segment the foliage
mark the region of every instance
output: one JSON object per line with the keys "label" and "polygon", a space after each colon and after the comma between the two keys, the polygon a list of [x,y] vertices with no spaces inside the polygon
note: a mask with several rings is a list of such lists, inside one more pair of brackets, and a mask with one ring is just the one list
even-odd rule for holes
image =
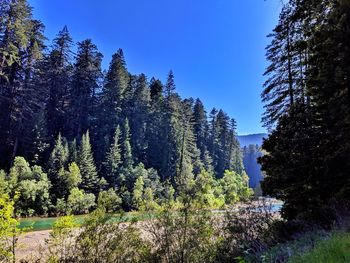
{"label": "foliage", "polygon": [[37,166],[30,167],[29,165],[23,157],[16,157],[13,166],[11,167],[9,175],[7,179],[8,189],[9,192],[13,198],[18,195],[15,205],[15,209],[16,215],[23,215],[27,216],[38,215],[43,215],[47,214],[51,204],[49,191],[51,186],[51,184],[46,174],[43,172],[41,167]]}
{"label": "foliage", "polygon": [[101,208],[105,209],[107,213],[112,212],[118,212],[121,208],[122,200],[121,198],[112,187],[106,191],[101,191],[98,196],[98,200],[97,204],[99,208]]}
{"label": "foliage", "polygon": [[252,202],[239,209],[240,212],[228,210],[226,212],[224,221],[220,230],[222,238],[218,248],[218,252],[215,259],[219,262],[231,262],[230,259],[239,257],[249,262],[260,262],[261,256],[268,248],[272,244],[276,242],[272,226],[278,221],[269,204],[264,202]]}
{"label": "foliage", "polygon": [[[54,241],[51,245],[50,258],[52,262],[146,262],[150,254],[150,246],[147,241],[141,240],[139,231],[131,224],[125,227],[120,223],[110,221],[110,217],[106,215],[103,209],[98,209],[90,214],[82,226],[80,232],[76,233],[73,227],[72,218],[70,217],[60,220],[54,234]],[[76,245],[71,245],[72,236]],[[58,251],[61,253],[56,253]]]}
{"label": "foliage", "polygon": [[90,193],[85,193],[84,190],[81,190],[77,188],[73,188],[70,192],[70,193],[67,199],[67,203],[68,211],[72,212],[74,214],[79,214],[88,213],[90,209],[96,205],[95,202],[95,198],[94,194]]}
{"label": "foliage", "polygon": [[[58,33],[49,48],[45,48],[44,24],[32,18],[32,12],[27,0],[10,1],[6,0],[0,4],[0,153],[0,170],[1,192],[14,196],[16,191],[22,192],[16,206],[16,213],[26,216],[37,215],[61,215],[71,213],[84,213],[94,207],[96,201],[110,212],[119,209],[121,198],[123,210],[156,210],[159,205],[170,202],[174,205],[181,202],[180,192],[190,188],[197,180],[197,190],[203,193],[203,199],[197,193],[198,205],[206,204],[211,207],[222,207],[225,194],[220,180],[226,169],[240,175],[244,174],[240,147],[236,137],[236,122],[222,110],[213,110],[208,118],[204,105],[199,99],[184,99],[177,93],[174,73],[170,70],[165,84],[153,77],[150,82],[145,74],[134,75],[129,73],[122,48],[113,55],[107,72],[101,70],[102,55],[91,39],[79,41],[74,55],[73,50],[74,42],[66,25]],[[231,190],[238,191],[230,203],[238,201],[242,194],[243,200],[247,194],[237,187]],[[210,179],[202,170],[210,173]],[[95,199],[100,196],[100,201]]]}
{"label": "foliage", "polygon": [[160,214],[157,218],[150,220],[146,227],[151,236],[152,243],[154,248],[153,256],[156,261],[163,262],[213,262],[217,247],[218,238],[214,223],[214,219],[210,211],[198,209],[192,206],[192,202],[183,205],[174,213],[169,205],[164,207],[160,210]]}
{"label": "foliage", "polygon": [[279,21],[271,35],[271,43],[267,48],[266,57],[270,62],[265,74],[267,78],[262,97],[266,110],[262,121],[271,129],[269,138],[263,142],[263,149],[268,153],[259,159],[266,176],[261,188],[264,193],[280,199],[284,201],[283,216],[288,220],[301,219],[330,226],[334,223],[336,215],[331,207],[336,203],[340,203],[346,208],[349,203],[349,182],[348,178],[350,154],[349,133],[350,129],[349,76],[349,36],[350,10],[348,1],[327,0],[317,1],[291,1],[284,2]]}
{"label": "foliage", "polygon": [[301,263],[306,262],[310,263],[325,262],[348,262],[350,259],[350,254],[349,250],[350,240],[349,234],[345,233],[346,234],[339,234],[335,233],[329,238],[325,240],[322,240],[316,243],[315,247],[308,252],[301,254],[296,255],[287,262],[296,263]]}
{"label": "foliage", "polygon": [[76,223],[73,216],[64,216],[55,221],[53,226],[53,230],[52,230],[50,239],[48,241],[48,251],[47,262],[70,262],[74,259],[75,251],[75,242],[76,234],[73,230],[78,226]]}
{"label": "foliage", "polygon": [[0,197],[0,261],[9,261],[15,257],[15,253],[14,252],[17,240],[17,236],[19,232],[17,226],[19,225],[18,221],[14,217],[14,202],[10,200],[9,195],[2,194]]}

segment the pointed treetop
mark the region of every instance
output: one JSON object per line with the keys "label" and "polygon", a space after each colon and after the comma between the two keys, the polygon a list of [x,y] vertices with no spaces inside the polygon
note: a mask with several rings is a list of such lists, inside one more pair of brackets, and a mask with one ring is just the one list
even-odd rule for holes
{"label": "pointed treetop", "polygon": [[174,75],[172,70],[170,70],[167,77],[167,81],[165,87],[165,96],[168,97],[170,96],[175,92],[176,88],[175,82],[174,79]]}

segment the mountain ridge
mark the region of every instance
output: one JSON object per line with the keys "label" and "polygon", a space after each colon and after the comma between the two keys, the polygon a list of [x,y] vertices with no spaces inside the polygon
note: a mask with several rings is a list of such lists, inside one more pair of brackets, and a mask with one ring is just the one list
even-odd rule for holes
{"label": "mountain ridge", "polygon": [[241,147],[249,146],[250,144],[257,145],[261,146],[263,141],[263,138],[267,138],[268,134],[266,133],[254,133],[256,134],[238,135],[237,138],[239,142]]}

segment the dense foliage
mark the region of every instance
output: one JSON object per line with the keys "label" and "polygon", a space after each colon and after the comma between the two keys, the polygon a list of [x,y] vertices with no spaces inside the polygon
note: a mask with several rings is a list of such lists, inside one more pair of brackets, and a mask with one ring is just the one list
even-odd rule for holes
{"label": "dense foliage", "polygon": [[1,189],[12,197],[18,192],[19,198],[15,205],[15,213],[23,216],[74,213],[78,214],[87,212],[100,204],[108,205],[108,210],[113,211],[120,209],[144,209],[146,204],[158,205],[169,199],[177,199],[181,190],[194,182],[200,188],[207,188],[206,198],[209,205],[216,206],[233,203],[249,195],[246,176],[244,172],[240,147],[236,137],[236,123],[224,111],[212,109],[209,118],[200,99],[182,99],[176,91],[174,75],[170,70],[165,84],[154,78],[148,79],[144,74],[134,75],[128,72],[123,52],[120,48],[113,56],[107,71],[103,72],[101,67],[102,55],[90,38],[75,45],[66,26],[59,32],[49,48],[45,47],[44,26],[40,21],[33,19],[31,9],[26,0],[5,0],[0,3],[0,149]]}
{"label": "dense foliage", "polygon": [[278,24],[271,35],[272,40],[267,49],[267,58],[271,63],[266,72],[267,79],[262,96],[263,100],[266,104],[266,111],[263,119],[267,127],[271,129],[270,137],[263,142],[263,149],[268,153],[259,160],[267,176],[263,182],[262,187],[265,193],[286,201],[283,208],[283,215],[288,219],[302,218],[331,223],[335,217],[330,208],[337,204],[348,205],[350,184],[349,178],[350,166],[350,47],[350,2],[346,0],[291,0],[284,4]]}

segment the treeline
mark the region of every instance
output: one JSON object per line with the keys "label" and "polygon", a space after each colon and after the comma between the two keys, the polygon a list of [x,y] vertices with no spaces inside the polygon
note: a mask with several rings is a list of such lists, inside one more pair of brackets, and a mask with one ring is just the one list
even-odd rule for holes
{"label": "treeline", "polygon": [[[31,9],[26,0],[4,0],[0,5],[0,163],[3,192],[10,193],[21,192],[20,198],[24,203],[17,207],[22,215],[72,212],[81,213],[93,207],[101,195],[115,199],[115,203],[127,210],[138,207],[136,199],[146,196],[158,201],[171,194],[176,199],[179,191],[198,179],[200,174],[207,174],[221,190],[215,191],[215,195],[222,203],[229,202],[227,198],[222,202],[224,194],[222,183],[226,180],[236,181],[242,187],[234,187],[234,194],[238,194],[243,188],[248,192],[239,143],[236,138],[236,122],[221,110],[212,109],[208,117],[200,99],[182,99],[176,92],[174,76],[170,70],[165,84],[154,78],[148,79],[144,74],[134,75],[128,72],[122,49],[118,50],[113,56],[107,71],[102,71],[101,62],[103,57],[91,39],[78,42],[76,48],[66,26],[60,31],[49,48],[45,46],[44,25],[32,17]],[[72,205],[78,198],[83,205]]]}
{"label": "treeline", "polygon": [[350,165],[350,44],[350,2],[346,0],[291,0],[284,4],[278,23],[270,37],[273,39],[267,49],[267,59],[271,62],[265,73],[267,80],[262,95],[266,110],[263,120],[271,132],[269,138],[263,142],[263,149],[268,153],[259,160],[267,176],[262,184],[264,192],[285,201],[282,214],[289,219],[306,219],[321,222],[332,223],[336,214],[335,208],[339,205],[347,207],[350,195],[350,183],[349,179]]}

